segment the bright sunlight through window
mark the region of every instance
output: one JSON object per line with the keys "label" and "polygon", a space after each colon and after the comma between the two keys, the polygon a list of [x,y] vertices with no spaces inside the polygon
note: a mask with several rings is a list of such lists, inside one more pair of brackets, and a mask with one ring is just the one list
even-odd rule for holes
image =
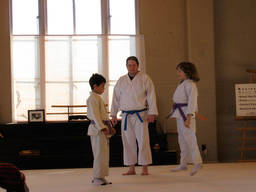
{"label": "bright sunlight through window", "polygon": [[[144,68],[144,45],[143,36],[136,33],[135,10],[136,0],[12,0],[12,21],[11,32],[13,81],[13,109],[15,112],[15,120],[20,121],[27,121],[27,111],[34,109],[46,109],[46,121],[55,120],[67,120],[67,109],[63,108],[54,108],[53,105],[85,105],[86,100],[90,93],[89,78],[94,73],[101,73],[107,80],[107,82],[103,96],[105,103],[111,105],[113,88],[119,77],[127,73],[126,64],[125,62],[127,57],[134,55],[138,57],[143,71]],[[72,109],[70,113],[86,113],[86,108]]]}

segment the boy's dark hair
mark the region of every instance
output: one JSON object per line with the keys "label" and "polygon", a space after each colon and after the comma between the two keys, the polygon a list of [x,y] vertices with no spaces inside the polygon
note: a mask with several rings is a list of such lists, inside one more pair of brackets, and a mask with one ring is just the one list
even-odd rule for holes
{"label": "boy's dark hair", "polygon": [[96,73],[92,75],[89,80],[89,83],[92,90],[94,89],[94,88],[95,83],[98,87],[101,83],[106,83],[106,79],[101,75]]}
{"label": "boy's dark hair", "polygon": [[186,74],[187,78],[188,78],[196,82],[198,82],[200,79],[196,68],[194,64],[190,62],[182,62],[178,64],[176,68],[177,69],[179,68]]}
{"label": "boy's dark hair", "polygon": [[138,57],[132,56],[128,57],[126,60],[126,64],[127,64],[129,60],[133,60],[134,61],[139,65],[139,62],[137,58]]}

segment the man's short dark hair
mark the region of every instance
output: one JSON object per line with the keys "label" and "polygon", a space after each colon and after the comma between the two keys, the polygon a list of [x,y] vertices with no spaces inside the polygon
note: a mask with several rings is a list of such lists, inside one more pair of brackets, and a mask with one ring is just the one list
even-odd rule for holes
{"label": "man's short dark hair", "polygon": [[106,83],[106,79],[101,75],[96,73],[92,75],[89,80],[89,83],[92,90],[94,89],[94,88],[95,83],[97,87],[98,86],[102,83]]}
{"label": "man's short dark hair", "polygon": [[138,66],[139,64],[138,58],[134,56],[131,56],[127,58],[126,61],[126,65],[130,59],[131,60],[132,60],[136,62]]}

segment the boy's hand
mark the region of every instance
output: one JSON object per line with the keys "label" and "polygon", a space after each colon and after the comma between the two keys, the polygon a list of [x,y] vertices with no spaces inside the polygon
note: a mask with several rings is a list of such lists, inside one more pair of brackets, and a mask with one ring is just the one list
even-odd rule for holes
{"label": "boy's hand", "polygon": [[108,135],[109,134],[109,130],[106,128],[105,128],[101,130],[105,135]]}
{"label": "boy's hand", "polygon": [[116,123],[117,125],[117,117],[116,116],[112,116],[111,121],[115,127]]}

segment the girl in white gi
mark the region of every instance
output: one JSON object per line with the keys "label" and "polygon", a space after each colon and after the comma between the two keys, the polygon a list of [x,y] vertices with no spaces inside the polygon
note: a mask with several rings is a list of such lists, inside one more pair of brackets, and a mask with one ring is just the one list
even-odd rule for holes
{"label": "girl in white gi", "polygon": [[176,66],[178,76],[180,83],[177,88],[173,96],[173,102],[174,102],[172,111],[168,117],[176,118],[177,123],[178,135],[178,141],[180,148],[181,152],[180,157],[180,165],[171,171],[175,172],[183,170],[187,170],[187,163],[193,162],[194,167],[190,174],[192,176],[197,173],[197,172],[202,166],[202,161],[197,142],[196,135],[196,125],[195,116],[198,110],[197,101],[198,92],[197,89],[196,82],[200,80],[196,69],[195,65],[189,62],[182,62]]}
{"label": "girl in white gi", "polygon": [[[148,175],[148,165],[152,163],[152,159],[150,146],[149,139],[148,122],[154,122],[155,117],[158,113],[156,105],[156,98],[155,93],[154,86],[151,80],[148,75],[139,71],[139,62],[137,58],[133,56],[127,58],[126,63],[128,74],[125,75],[119,78],[114,88],[113,98],[112,102],[111,111],[111,115],[113,123],[116,124],[117,122],[117,118],[116,116],[118,111],[122,111],[122,121],[121,130],[124,153],[124,164],[129,166],[129,170],[122,175],[136,175],[135,168],[136,164],[142,165],[142,170],[141,175]],[[136,141],[138,142],[138,147],[139,151],[137,155],[137,145]]]}
{"label": "girl in white gi", "polygon": [[88,128],[88,135],[90,136],[92,149],[94,158],[93,167],[94,177],[92,183],[96,185],[101,185],[112,184],[109,182],[104,178],[109,175],[109,135],[115,133],[115,129],[108,125],[109,121],[107,110],[103,100],[100,95],[104,92],[104,88],[106,81],[104,77],[98,74],[93,74],[89,81],[92,91],[89,96],[87,100],[87,116],[91,121],[91,122]]}

